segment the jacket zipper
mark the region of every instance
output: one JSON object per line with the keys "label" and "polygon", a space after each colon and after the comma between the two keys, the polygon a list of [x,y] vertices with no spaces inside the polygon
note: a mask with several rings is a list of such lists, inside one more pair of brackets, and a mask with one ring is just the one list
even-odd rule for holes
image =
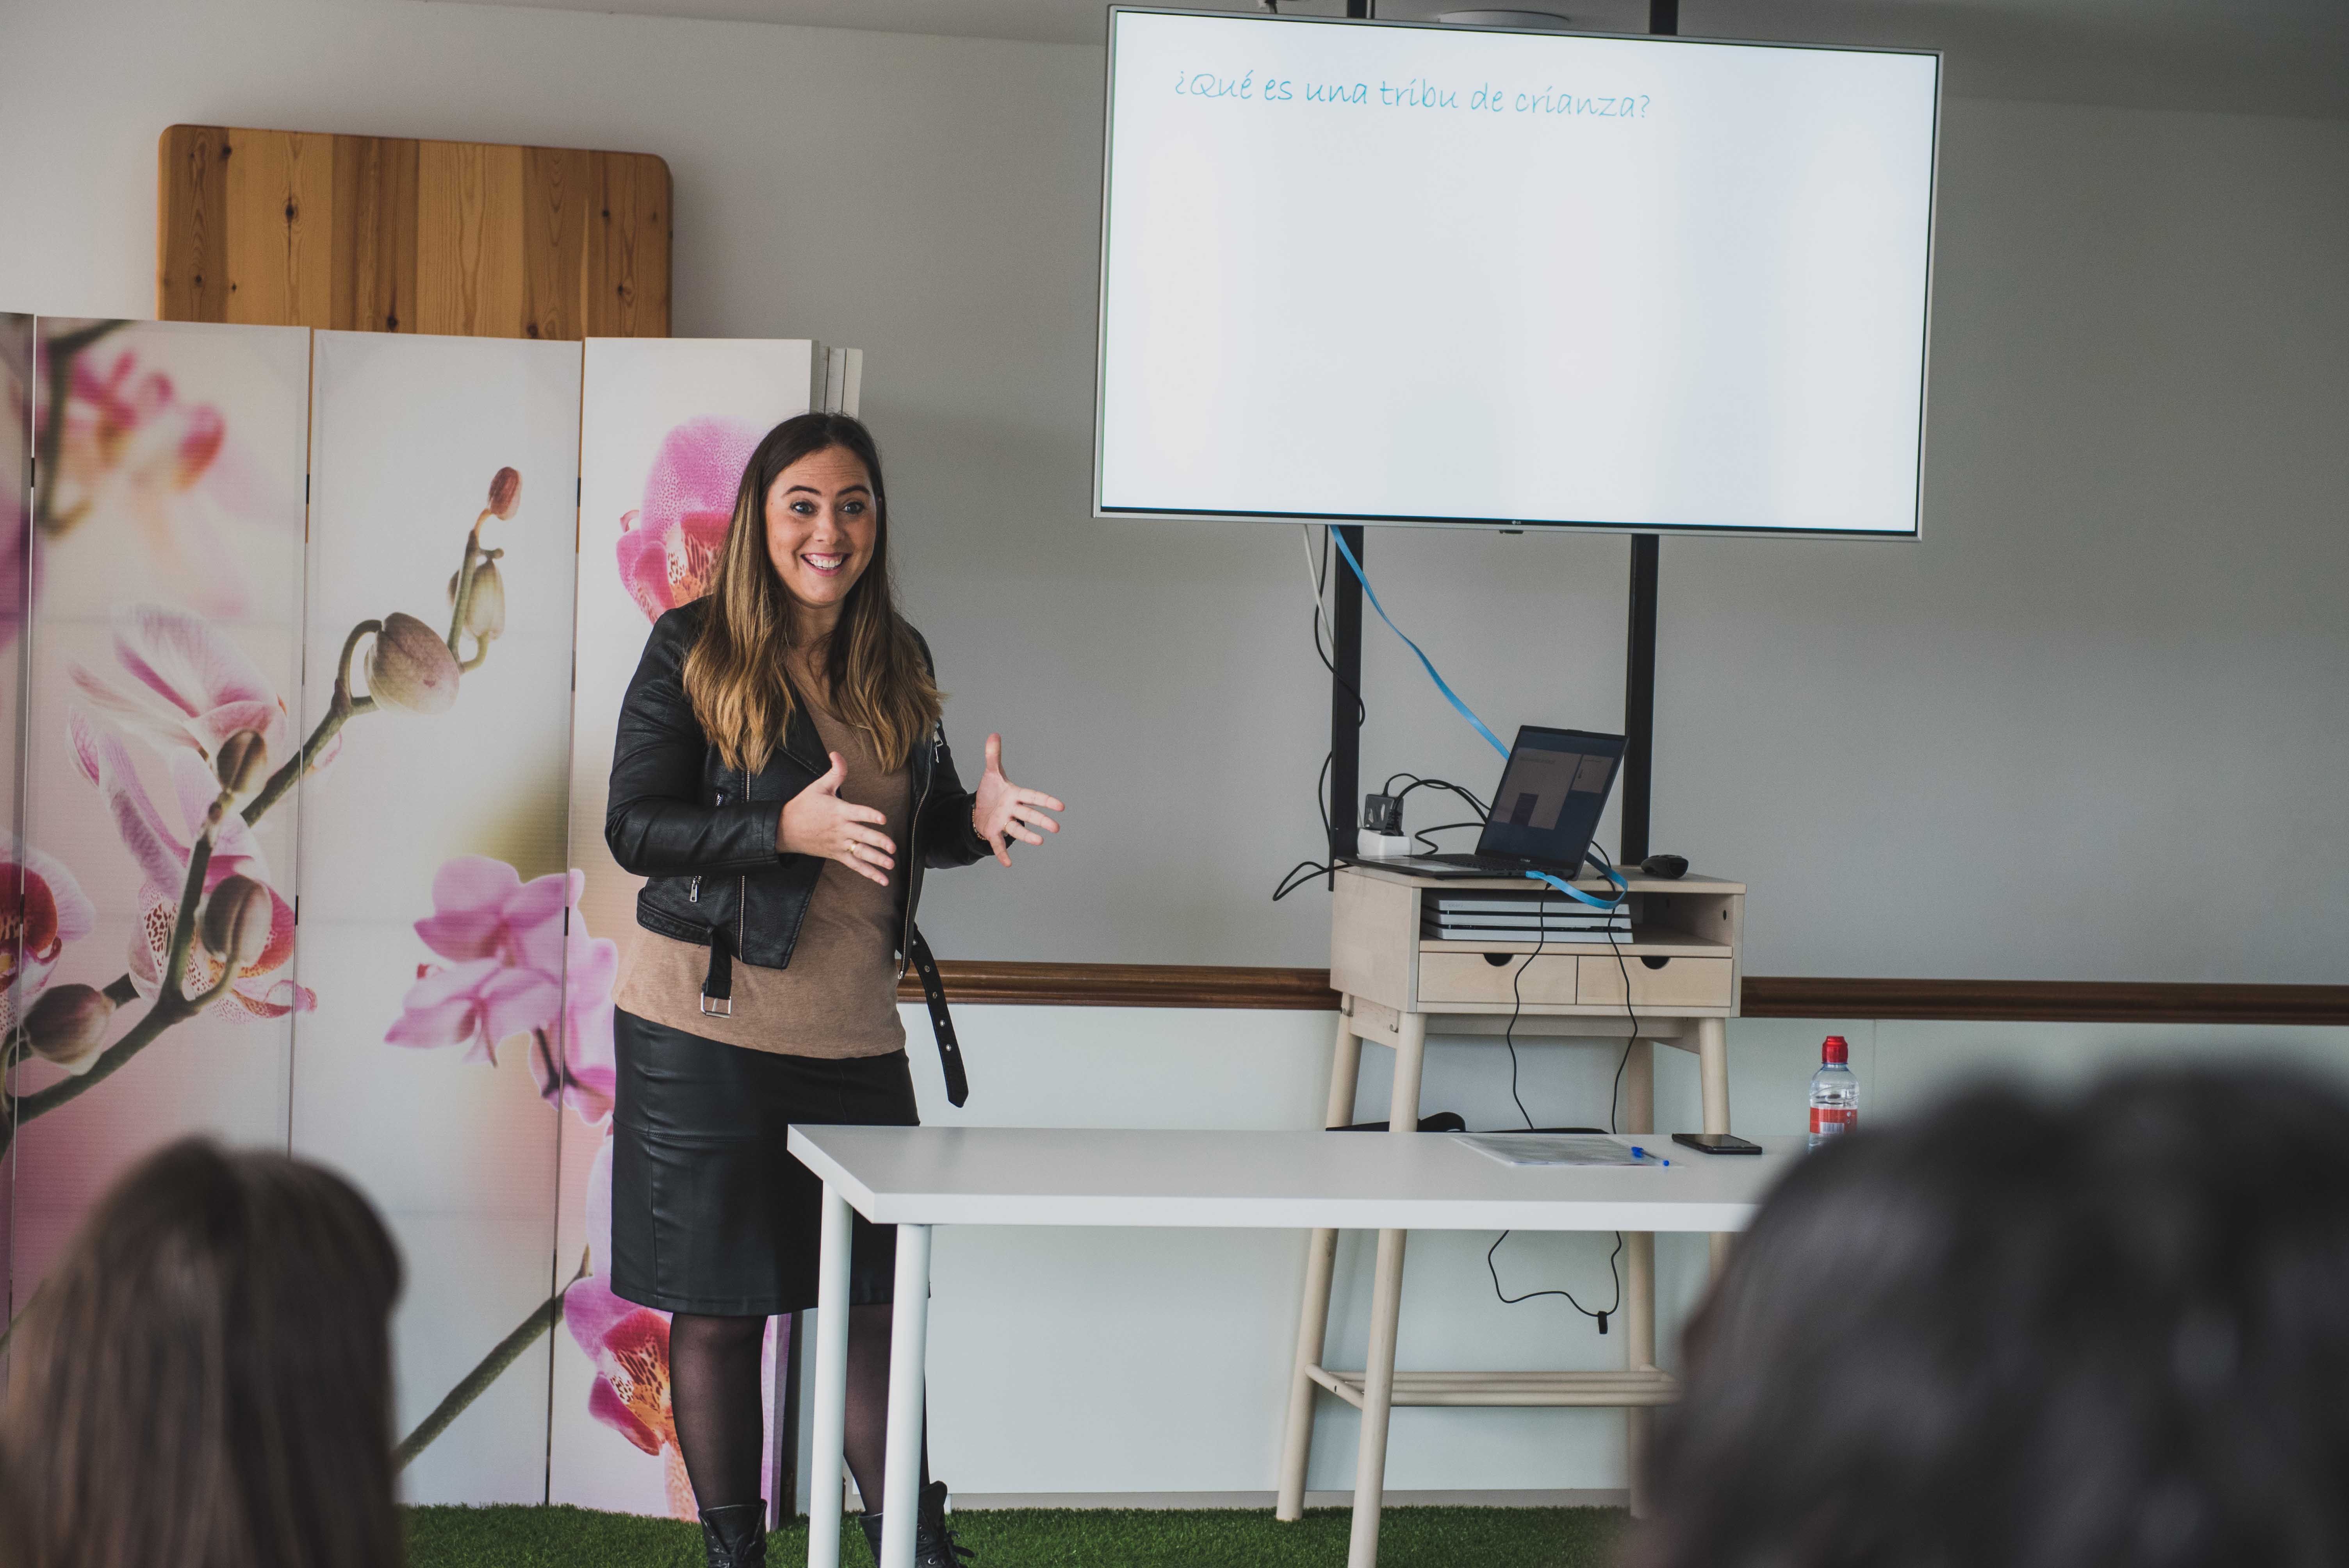
{"label": "jacket zipper", "polygon": [[[698,875],[689,879],[688,892],[688,902],[698,903],[699,888],[703,878]],[[716,793],[714,805],[720,808],[725,804],[726,793],[721,789]]]}
{"label": "jacket zipper", "polygon": [[[747,872],[738,879],[738,933],[735,952],[739,954],[744,951],[747,935]],[[750,774],[746,763],[742,770],[745,788],[741,798],[746,802],[750,799]]]}

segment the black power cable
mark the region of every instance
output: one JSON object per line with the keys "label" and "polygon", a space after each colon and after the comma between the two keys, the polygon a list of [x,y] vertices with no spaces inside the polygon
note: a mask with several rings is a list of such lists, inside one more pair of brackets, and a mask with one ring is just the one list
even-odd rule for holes
{"label": "black power cable", "polygon": [[1539,956],[1547,943],[1547,929],[1537,904],[1537,946],[1525,961],[1512,968],[1513,1009],[1504,1032],[1511,1066],[1510,1087],[1512,1097],[1528,1130],[1534,1130],[1535,1124],[1518,1093],[1519,1061],[1514,1044],[1514,1028],[1522,1013],[1521,980],[1524,974]]}
{"label": "black power cable", "polygon": [[1441,824],[1413,831],[1412,836],[1428,853],[1437,852],[1437,846],[1428,838],[1429,834],[1468,827],[1481,828],[1485,826],[1482,820]]}
{"label": "black power cable", "polygon": [[1505,1293],[1498,1277],[1495,1255],[1511,1233],[1504,1231],[1488,1250],[1487,1264],[1496,1295],[1505,1305],[1514,1305],[1544,1296],[1556,1296],[1565,1299],[1574,1310],[1595,1320],[1599,1335],[1607,1335],[1609,1319],[1620,1312],[1622,1287],[1617,1263],[1623,1247],[1623,1234],[1615,1232],[1615,1245],[1609,1258],[1610,1278],[1614,1281],[1615,1295],[1609,1308],[1599,1311],[1585,1307],[1571,1292],[1562,1289],[1536,1290],[1513,1297]]}
{"label": "black power cable", "polygon": [[[1338,685],[1354,698],[1358,729],[1367,723],[1367,704],[1359,689],[1338,674],[1331,653],[1324,644],[1324,606],[1330,565],[1330,532],[1326,525],[1315,574],[1316,599],[1311,620],[1311,635],[1316,656]],[[1271,898],[1276,903],[1319,875],[1334,878],[1335,862],[1300,861],[1283,876]],[[1328,783],[1335,752],[1326,750],[1315,788],[1318,814],[1323,830],[1322,841],[1326,846],[1333,836],[1333,803],[1329,797]]]}
{"label": "black power cable", "polygon": [[[1621,1083],[1632,1043],[1639,1037],[1640,1021],[1631,999],[1632,988],[1620,944],[1610,923],[1608,929],[1608,940],[1623,981],[1625,995],[1624,1005],[1630,1029],[1622,1055],[1619,1058],[1610,1096],[1609,1131],[1616,1130],[1617,1112]],[[1611,880],[1617,875],[1606,854],[1594,842],[1587,851]],[[1628,892],[1619,893],[1613,903],[1619,905],[1628,901]]]}
{"label": "black power cable", "polygon": [[[1407,772],[1399,772],[1390,776],[1381,792],[1393,796],[1399,803],[1415,789],[1427,788],[1446,790],[1459,797],[1474,810],[1480,824],[1489,818],[1490,810],[1486,803],[1473,792],[1457,784],[1444,779],[1422,777]],[[1393,787],[1397,779],[1406,779],[1413,781],[1398,793]]]}
{"label": "black power cable", "polygon": [[[1608,1264],[1614,1293],[1611,1307],[1599,1312],[1584,1306],[1572,1293],[1562,1289],[1536,1291],[1512,1297],[1501,1286],[1495,1260],[1498,1248],[1511,1233],[1504,1230],[1488,1250],[1487,1264],[1497,1299],[1510,1305],[1547,1295],[1566,1299],[1575,1311],[1594,1319],[1599,1335],[1607,1334],[1609,1318],[1620,1311],[1623,1287],[1618,1264],[1624,1243],[1622,1233],[1617,1231]],[[1511,1064],[1511,1095],[1529,1130],[1535,1124],[1518,1095],[1518,1060],[1514,1043],[1514,1028],[1522,1012],[1521,976],[1547,944],[1547,925],[1540,920],[1537,903],[1537,947],[1512,973],[1513,1008],[1504,1033]],[[1621,1082],[1639,1028],[1639,1019],[1630,1001],[1630,982],[1619,941],[1610,922],[1606,934],[1624,981],[1626,1013],[1630,1021],[1630,1033],[1620,1054],[1610,1089],[1609,1132],[1617,1132]],[[1587,851],[1613,880],[1613,867],[1594,843]],[[1609,913],[1628,901],[1628,892],[1619,892],[1607,903]]]}

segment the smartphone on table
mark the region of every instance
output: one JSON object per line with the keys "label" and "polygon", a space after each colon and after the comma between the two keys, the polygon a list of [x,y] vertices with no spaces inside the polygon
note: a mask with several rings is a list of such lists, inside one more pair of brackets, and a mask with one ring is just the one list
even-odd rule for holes
{"label": "smartphone on table", "polygon": [[1763,1150],[1759,1145],[1731,1134],[1679,1132],[1671,1135],[1674,1142],[1710,1154],[1759,1155]]}

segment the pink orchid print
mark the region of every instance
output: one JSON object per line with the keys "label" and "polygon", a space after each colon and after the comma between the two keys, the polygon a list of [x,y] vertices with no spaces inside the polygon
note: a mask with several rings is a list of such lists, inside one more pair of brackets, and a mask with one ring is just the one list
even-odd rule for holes
{"label": "pink orchid print", "polygon": [[44,990],[67,943],[88,935],[95,925],[95,909],[68,869],[51,857],[19,843],[13,836],[0,834],[0,1033],[11,1032]]}
{"label": "pink orchid print", "polygon": [[579,901],[585,883],[585,872],[574,868],[571,876],[561,1059],[554,1061],[543,1049],[533,1056],[542,1095],[553,1100],[557,1095],[591,1126],[601,1123],[612,1111],[616,1078],[613,996],[618,967],[618,947],[612,939],[590,936]]}
{"label": "pink orchid print", "polygon": [[[122,685],[77,663],[69,667],[74,684],[93,707],[125,729],[165,748],[188,748],[209,763],[228,738],[243,730],[260,734],[271,763],[290,757],[295,745],[287,702],[229,637],[198,614],[152,604],[136,604],[118,610],[112,646]],[[337,732],[313,762],[313,770],[326,767],[341,747]]]}
{"label": "pink orchid print", "polygon": [[[616,944],[589,937],[577,905],[585,876],[575,869],[523,882],[512,866],[486,857],[464,856],[445,862],[433,879],[434,914],[415,923],[417,934],[447,965],[423,964],[386,1039],[390,1044],[427,1048],[463,1045],[469,1060],[495,1064],[498,1047],[517,1037],[530,1043],[532,1066],[543,1097],[569,1106],[592,1125],[609,1114],[615,1081],[611,993],[617,965]],[[571,965],[572,1000],[565,1003],[565,958]]]}
{"label": "pink orchid print", "polygon": [[512,866],[485,857],[466,855],[444,863],[433,880],[434,914],[415,923],[419,937],[449,965],[423,965],[387,1038],[392,1044],[433,1047],[464,1044],[468,1059],[495,1064],[497,1046],[511,1038],[551,1026],[560,1007],[567,878],[553,874],[524,884]]}
{"label": "pink orchid print", "polygon": [[[23,489],[13,483],[0,487],[0,651],[11,646],[21,631],[26,607],[36,595],[37,582],[29,547],[28,515]],[[0,435],[0,462],[19,470],[26,456],[21,437],[29,428],[29,369],[21,354],[24,340],[13,333],[0,332],[0,418],[5,418],[7,434]]]}
{"label": "pink orchid print", "polygon": [[740,479],[762,433],[746,420],[701,416],[677,426],[665,437],[647,475],[642,507],[625,515],[616,551],[621,580],[650,621],[705,593],[729,530]]}
{"label": "pink orchid print", "polygon": [[9,497],[0,490],[0,653],[11,648],[22,632],[26,616],[26,608],[38,598],[40,581],[39,562],[33,554],[21,510],[11,520]]}
{"label": "pink orchid print", "polygon": [[[77,765],[103,795],[120,837],[143,872],[140,927],[129,950],[129,978],[140,995],[155,996],[169,953],[191,849],[220,791],[220,782],[191,748],[175,748],[168,754],[174,818],[167,818],[147,793],[129,749],[117,733],[95,727],[78,708],[69,711],[68,727]],[[242,1020],[273,1019],[316,1007],[316,995],[279,975],[294,956],[294,911],[274,888],[268,865],[251,830],[233,810],[224,816],[216,832],[202,886],[207,897],[231,877],[244,877],[265,892],[271,912],[266,935],[252,956],[238,966],[208,1010],[221,1017]],[[182,994],[193,997],[208,992],[222,978],[226,962],[192,944],[181,984]]]}
{"label": "pink orchid print", "polygon": [[565,1326],[595,1367],[595,1379],[589,1392],[588,1412],[647,1454],[667,1455],[667,1496],[674,1516],[691,1521],[696,1515],[692,1494],[681,1463],[671,1402],[668,1315],[619,1298],[610,1287],[612,1144],[605,1139],[590,1171],[585,1206],[589,1272],[570,1285],[562,1298]]}
{"label": "pink orchid print", "polygon": [[158,575],[179,584],[189,601],[210,614],[235,617],[248,609],[246,587],[224,544],[220,524],[231,517],[283,520],[289,512],[231,439],[219,408],[181,397],[170,376],[142,367],[135,352],[126,348],[109,356],[94,349],[77,355],[70,368],[54,490],[45,502],[44,528],[63,533],[93,513],[120,516],[135,529]]}

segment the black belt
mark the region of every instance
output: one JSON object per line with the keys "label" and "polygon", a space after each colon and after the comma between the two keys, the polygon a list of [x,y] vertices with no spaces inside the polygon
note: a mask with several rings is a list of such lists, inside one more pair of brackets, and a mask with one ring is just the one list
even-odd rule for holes
{"label": "black belt", "polygon": [[705,1016],[731,1017],[731,949],[723,927],[711,927],[710,954],[700,1001],[700,1011]]}
{"label": "black belt", "polygon": [[[966,1103],[969,1091],[965,1068],[936,960],[918,926],[911,928],[908,959],[917,975],[933,1026],[949,1102],[957,1109]],[[728,935],[721,926],[711,929],[710,955],[699,1007],[704,1016],[731,1016],[732,954]]]}
{"label": "black belt", "polygon": [[911,927],[908,957],[919,978],[932,1023],[949,1103],[958,1108],[966,1103],[969,1091],[964,1064],[936,964],[926,939],[917,927]]}

